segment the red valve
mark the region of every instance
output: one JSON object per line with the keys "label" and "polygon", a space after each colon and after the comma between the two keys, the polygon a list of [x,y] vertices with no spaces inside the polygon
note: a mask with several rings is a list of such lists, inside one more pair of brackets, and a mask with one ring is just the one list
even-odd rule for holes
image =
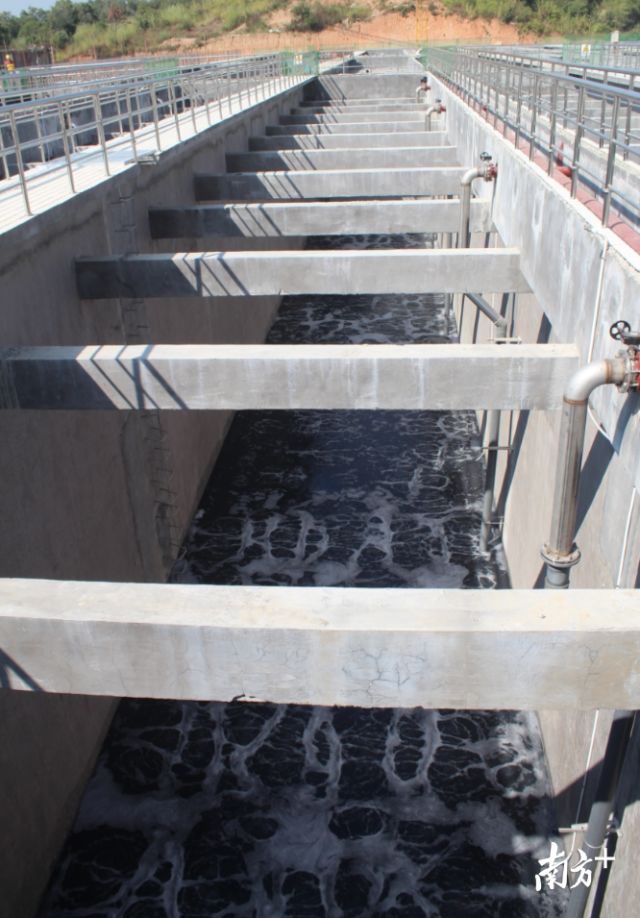
{"label": "red valve", "polygon": [[564,158],[563,154],[564,148],[564,143],[565,142],[561,141],[558,148],[558,151],[555,158],[555,162],[560,172],[567,177],[571,177],[573,172],[572,167],[568,166],[564,164]]}
{"label": "red valve", "polygon": [[640,350],[636,350],[636,351],[632,360],[632,372],[635,376],[635,380],[632,384],[632,388],[640,389]]}

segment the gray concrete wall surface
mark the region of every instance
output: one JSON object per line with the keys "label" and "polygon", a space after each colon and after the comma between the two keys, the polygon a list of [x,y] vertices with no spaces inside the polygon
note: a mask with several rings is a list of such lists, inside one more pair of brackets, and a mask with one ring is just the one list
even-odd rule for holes
{"label": "gray concrete wall surface", "polygon": [[421,74],[400,73],[370,74],[342,75],[338,74],[322,76],[307,86],[304,93],[305,102],[329,99],[354,101],[359,100],[373,100],[377,102],[388,99],[400,99],[406,101],[408,96],[414,98]]}
{"label": "gray concrete wall surface", "polygon": [[[0,576],[127,581],[164,581],[231,420],[230,411],[163,417],[156,411],[117,415],[7,411],[2,414]],[[3,235],[0,246],[0,281],[3,295],[0,316],[0,346],[191,342],[195,343],[262,342],[280,298],[272,296],[246,302],[188,304],[174,297],[151,311],[136,297],[87,302],[80,301],[75,284],[74,257],[162,250],[164,243],[151,241],[148,225],[148,207],[193,204],[193,172],[224,169],[225,154],[247,151],[249,136],[261,133],[302,97],[301,86],[252,108],[161,154],[157,165],[132,167]],[[0,820],[4,838],[11,840],[0,863],[1,912],[13,918],[34,915],[53,860],[66,832],[114,707],[109,701],[34,694],[28,698],[5,691],[0,692],[1,720]]]}
{"label": "gray concrete wall surface", "polygon": [[[269,126],[266,131],[267,136],[285,135],[290,134],[297,135],[306,133],[319,134],[355,134],[360,133],[367,134],[371,132],[371,126],[368,122],[326,123],[317,123],[281,124]],[[420,131],[425,130],[425,116],[421,116],[409,121],[395,122],[389,115],[390,120],[378,122],[375,127],[376,133],[387,133],[391,134]],[[434,115],[432,119],[431,130],[443,130],[444,117]]]}
{"label": "gray concrete wall surface", "polygon": [[[514,332],[524,340],[576,342],[583,363],[614,355],[620,347],[608,335],[609,324],[620,318],[638,324],[637,304],[640,293],[640,257],[612,232],[603,228],[595,216],[523,155],[432,76],[433,91],[446,102],[449,140],[456,146],[462,164],[476,164],[480,151],[489,150],[499,165],[492,210],[493,218],[503,244],[522,246],[521,268],[534,293],[516,296]],[[572,570],[571,585],[586,588],[637,587],[640,583],[640,418],[638,394],[622,395],[610,385],[593,394],[587,429],[579,504],[577,541],[583,560]],[[560,419],[555,413],[531,412],[503,417],[502,445],[511,449],[501,454],[499,483],[496,491],[497,515],[504,518],[504,541],[514,587],[541,586],[540,547],[549,536]],[[588,808],[577,813],[578,799],[590,800],[597,778],[612,714],[606,711],[586,713],[541,710],[539,714],[561,825],[570,825],[588,815]],[[640,835],[639,772],[632,773],[631,763],[640,757],[640,739],[636,734],[626,769],[627,776],[620,808],[625,817],[602,913],[603,918],[620,918],[632,913],[633,904],[640,896],[640,878],[636,864]],[[485,340],[492,335],[490,326],[466,307],[461,340]],[[494,193],[493,186],[476,181],[475,191],[489,200]]]}

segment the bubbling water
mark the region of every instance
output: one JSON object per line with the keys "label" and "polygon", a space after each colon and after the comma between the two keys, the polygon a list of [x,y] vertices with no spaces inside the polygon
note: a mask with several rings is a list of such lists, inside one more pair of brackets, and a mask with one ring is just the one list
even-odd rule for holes
{"label": "bubbling water", "polygon": [[[250,918],[269,916],[352,918],[550,918],[561,913],[560,892],[535,892],[533,877],[548,849],[552,817],[542,744],[535,716],[525,713],[332,708],[243,703],[128,701],[120,705],[57,870],[42,914],[48,918],[160,918],[164,916]],[[508,576],[499,545],[483,555],[479,547],[483,462],[475,416],[472,412],[272,411],[237,414],[173,572],[174,582],[313,586],[489,588],[508,587]],[[286,297],[269,336],[270,343],[434,343],[456,339],[444,296]],[[425,247],[430,237],[320,238],[309,241],[312,248]]]}

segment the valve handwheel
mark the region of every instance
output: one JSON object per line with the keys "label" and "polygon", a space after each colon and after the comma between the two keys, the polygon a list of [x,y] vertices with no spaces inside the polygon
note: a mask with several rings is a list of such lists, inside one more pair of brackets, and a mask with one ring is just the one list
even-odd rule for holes
{"label": "valve handwheel", "polygon": [[618,320],[611,325],[609,331],[612,338],[617,341],[623,341],[627,335],[631,330],[630,324],[624,320]]}

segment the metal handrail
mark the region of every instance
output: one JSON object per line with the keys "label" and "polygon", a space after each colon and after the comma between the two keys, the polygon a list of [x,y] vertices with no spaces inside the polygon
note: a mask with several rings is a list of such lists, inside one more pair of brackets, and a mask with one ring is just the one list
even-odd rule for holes
{"label": "metal handrail", "polygon": [[636,190],[638,178],[637,165],[640,161],[640,98],[633,90],[546,69],[528,67],[477,48],[431,49],[428,61],[429,70],[471,105],[481,110],[505,136],[511,135],[516,146],[528,148],[529,159],[544,157],[549,175],[559,164],[571,177],[571,196],[576,196],[579,184],[585,185],[602,200],[602,221],[607,226],[612,205],[635,225],[640,224],[640,206]]}
{"label": "metal handrail", "polygon": [[[80,88],[32,100],[0,106],[0,178],[18,177],[26,213],[32,213],[29,191],[29,182],[42,173],[41,169],[29,169],[30,164],[47,164],[47,171],[66,170],[71,192],[76,192],[75,175],[83,160],[100,152],[105,175],[109,175],[114,154],[124,146],[131,149],[133,161],[139,162],[140,152],[135,132],[144,127],[153,139],[156,153],[162,150],[162,130],[168,122],[174,124],[179,140],[186,115],[195,132],[211,125],[213,111],[219,119],[223,114],[223,104],[233,98],[243,103],[254,104],[265,95],[267,83],[284,90],[303,76],[318,72],[318,55],[279,53],[231,60],[208,66],[183,68],[172,75],[145,74],[129,80],[103,81]],[[4,183],[0,179],[0,194]]]}

